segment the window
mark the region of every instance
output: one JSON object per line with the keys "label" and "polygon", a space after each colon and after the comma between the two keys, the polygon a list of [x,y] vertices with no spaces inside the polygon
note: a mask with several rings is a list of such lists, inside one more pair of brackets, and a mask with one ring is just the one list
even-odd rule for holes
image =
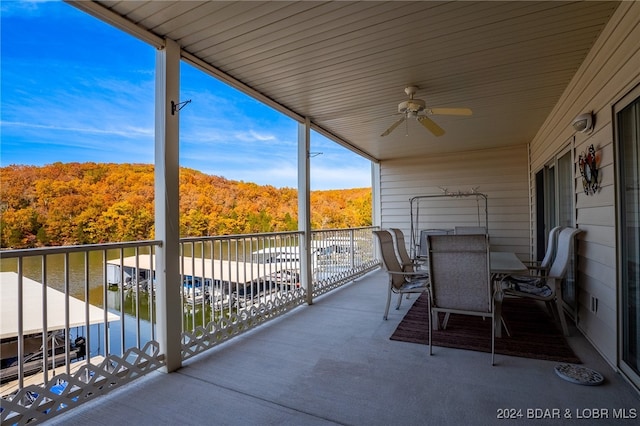
{"label": "window", "polygon": [[618,240],[619,254],[618,259],[620,306],[620,322],[621,368],[636,384],[640,384],[640,190],[640,88],[637,88],[614,106],[617,151],[618,205]]}

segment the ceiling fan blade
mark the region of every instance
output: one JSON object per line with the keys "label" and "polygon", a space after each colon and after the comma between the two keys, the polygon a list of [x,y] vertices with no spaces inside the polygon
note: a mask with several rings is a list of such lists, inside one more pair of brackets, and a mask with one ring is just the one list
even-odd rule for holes
{"label": "ceiling fan blade", "polygon": [[472,110],[468,108],[429,108],[428,111],[430,114],[437,115],[451,115],[464,116],[468,116],[472,115]]}
{"label": "ceiling fan blade", "polygon": [[384,137],[388,135],[403,122],[405,121],[406,117],[403,116],[403,117],[392,124],[386,131],[381,134],[381,137]]}
{"label": "ceiling fan blade", "polygon": [[425,116],[421,116],[416,119],[424,126],[424,127],[436,136],[441,136],[445,134],[445,131],[433,121],[429,118]]}

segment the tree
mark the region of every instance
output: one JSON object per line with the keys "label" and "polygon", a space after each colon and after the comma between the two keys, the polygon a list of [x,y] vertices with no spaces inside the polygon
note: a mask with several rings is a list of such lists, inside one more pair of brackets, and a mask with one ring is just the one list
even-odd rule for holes
{"label": "tree", "polygon": [[[4,248],[21,248],[52,245],[81,244],[154,239],[154,167],[146,164],[54,163],[41,167],[16,165],[0,168],[0,245]],[[268,185],[262,186],[251,182],[233,181],[217,176],[207,175],[192,169],[180,168],[180,230],[182,237],[291,231],[297,229],[297,190],[290,188],[278,188]],[[369,187],[343,190],[315,191],[311,194],[311,221],[313,229],[341,228],[371,225],[371,192]]]}

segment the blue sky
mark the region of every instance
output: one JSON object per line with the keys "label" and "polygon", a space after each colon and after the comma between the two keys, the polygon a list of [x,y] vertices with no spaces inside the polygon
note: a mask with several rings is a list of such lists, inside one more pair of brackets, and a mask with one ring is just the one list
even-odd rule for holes
{"label": "blue sky", "polygon": [[[55,162],[77,162],[154,163],[154,83],[155,49],[148,45],[62,2],[19,2],[2,0],[0,4],[1,21],[0,166],[15,164],[43,165]],[[184,63],[181,68],[181,100],[192,100],[180,113],[180,164],[212,175],[279,187],[297,187],[297,123],[289,118]],[[313,132],[311,152],[323,152],[311,159],[311,189],[334,189],[370,186],[370,162]]]}

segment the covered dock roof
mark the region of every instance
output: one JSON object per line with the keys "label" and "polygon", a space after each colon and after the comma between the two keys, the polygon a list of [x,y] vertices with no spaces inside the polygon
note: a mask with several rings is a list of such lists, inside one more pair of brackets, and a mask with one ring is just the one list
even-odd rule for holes
{"label": "covered dock roof", "polygon": [[[264,263],[210,259],[195,258],[190,256],[183,256],[181,270],[184,276],[201,277],[201,278],[241,284],[250,283],[255,280],[264,278],[285,270],[299,269],[299,262],[295,261],[291,261],[275,263]],[[122,258],[122,264],[124,267],[135,268],[137,267],[142,270],[151,270],[155,268],[155,255],[144,255],[138,257],[138,263],[136,266],[136,256],[131,256]],[[120,259],[114,259],[107,262],[109,264],[119,266],[121,263]]]}
{"label": "covered dock roof", "polygon": [[[85,311],[85,302],[76,298],[69,296],[68,300],[69,308],[69,321],[67,325],[65,317],[65,294],[51,287],[47,287],[46,294],[47,330],[57,330],[82,326],[87,325],[87,319]],[[18,275],[14,272],[0,272],[0,339],[18,337]],[[24,335],[34,334],[43,332],[43,284],[28,278],[24,277],[22,282],[23,330]],[[88,321],[90,325],[105,322],[105,312],[103,308],[88,304],[89,312]],[[117,315],[107,311],[107,322],[116,321],[121,318]]]}

